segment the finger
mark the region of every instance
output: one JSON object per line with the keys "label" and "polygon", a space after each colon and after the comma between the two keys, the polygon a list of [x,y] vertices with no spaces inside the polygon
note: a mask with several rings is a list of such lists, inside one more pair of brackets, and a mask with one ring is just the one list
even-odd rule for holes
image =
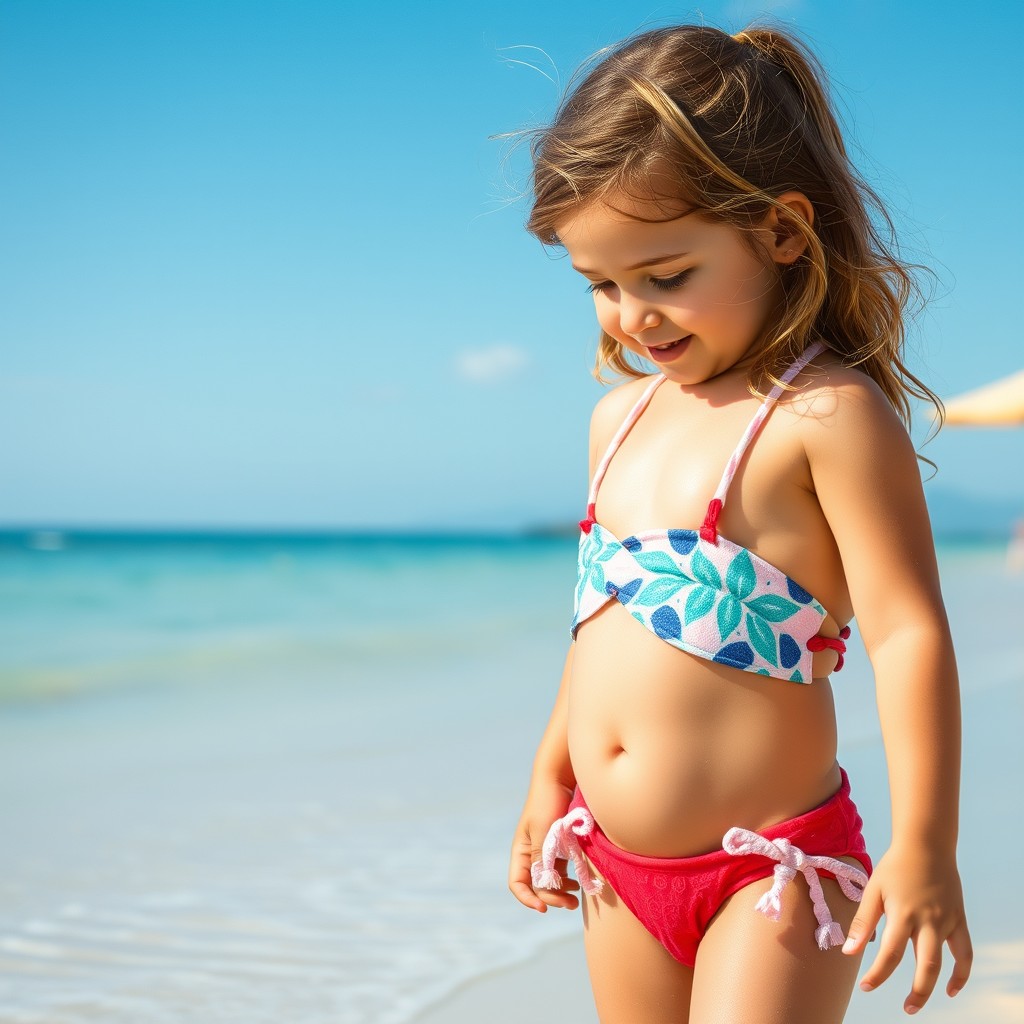
{"label": "finger", "polygon": [[872,990],[889,978],[902,959],[910,934],[909,929],[896,927],[890,919],[883,931],[880,948],[871,966],[861,979],[860,988],[865,991]]}
{"label": "finger", "polygon": [[973,961],[973,949],[966,922],[961,921],[947,938],[947,943],[954,960],[954,968],[946,988],[947,994],[952,997],[956,995],[965,985],[970,975]]}
{"label": "finger", "polygon": [[534,888],[534,892],[546,905],[563,909],[575,909],[579,904],[578,898],[571,894],[580,888],[576,880],[567,876],[567,861],[563,859],[555,860],[554,867],[561,883],[558,889]]}
{"label": "finger", "polygon": [[575,909],[579,904],[578,898],[571,893],[578,888],[578,883],[571,879],[563,880],[563,888],[558,890],[534,889],[529,870],[523,871],[514,865],[510,872],[508,887],[513,896],[526,907],[544,914],[549,906],[561,909]]}
{"label": "finger", "polygon": [[547,905],[537,894],[532,885],[530,842],[528,832],[519,832],[514,840],[511,853],[508,880],[508,888],[515,898],[526,907],[541,913],[546,911]]}
{"label": "finger", "polygon": [[942,941],[932,926],[921,929],[914,940],[916,966],[910,993],[904,1003],[905,1012],[913,1014],[922,1008],[932,993],[941,970],[942,952]]}
{"label": "finger", "polygon": [[875,893],[870,884],[865,891],[858,911],[850,925],[847,932],[847,938],[842,948],[844,954],[855,955],[862,952],[867,942],[872,938],[883,911],[882,901]]}
{"label": "finger", "polygon": [[537,896],[549,906],[560,909],[573,910],[579,906],[579,899],[574,895],[557,890],[537,890]]}
{"label": "finger", "polygon": [[530,885],[522,881],[515,880],[509,882],[509,889],[515,898],[522,904],[528,908],[543,913],[547,911],[547,905],[537,894]]}

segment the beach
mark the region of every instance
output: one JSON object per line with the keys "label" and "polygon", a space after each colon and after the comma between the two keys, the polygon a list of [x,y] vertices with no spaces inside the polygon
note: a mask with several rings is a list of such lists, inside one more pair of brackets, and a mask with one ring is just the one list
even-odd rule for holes
{"label": "beach", "polygon": [[[5,822],[0,889],[0,1023],[5,1024],[304,1021],[310,1024],[430,1024],[533,1019],[593,1024],[576,913],[531,914],[505,890],[508,844],[564,655],[575,565],[574,540],[561,538],[74,534],[10,531],[0,536],[0,796]],[[964,687],[965,755],[961,856],[977,958],[972,984],[954,1002],[937,994],[924,1012],[932,1020],[1017,1021],[1024,1011],[1024,901],[1001,851],[1020,847],[1024,826],[1006,806],[1024,783],[1021,749],[1024,579],[1007,573],[997,544],[943,545],[941,565]],[[885,769],[866,658],[855,646],[836,687],[842,750],[874,855],[889,837]],[[855,993],[848,1021],[897,1021],[909,978],[906,965],[874,994]]]}

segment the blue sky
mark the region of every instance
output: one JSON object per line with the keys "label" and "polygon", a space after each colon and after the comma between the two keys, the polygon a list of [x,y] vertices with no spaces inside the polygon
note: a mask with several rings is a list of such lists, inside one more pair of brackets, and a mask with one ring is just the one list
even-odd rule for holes
{"label": "blue sky", "polygon": [[[569,74],[588,54],[640,28],[699,19],[734,31],[763,12],[803,32],[829,67],[862,169],[893,207],[907,255],[937,269],[936,298],[912,334],[911,364],[945,396],[1021,368],[1019,249],[1024,201],[1015,179],[1022,163],[1020,70],[1000,49],[1024,31],[1024,7],[989,3],[972,8],[925,0],[686,4],[643,2],[398,3],[373,9],[339,0],[0,0],[0,524],[487,528],[573,520],[584,501],[588,411],[602,390],[588,376],[596,329],[582,281],[522,231],[525,160],[491,137],[546,121]],[[949,431],[924,449],[941,467],[936,486],[1023,503],[1024,431]]]}

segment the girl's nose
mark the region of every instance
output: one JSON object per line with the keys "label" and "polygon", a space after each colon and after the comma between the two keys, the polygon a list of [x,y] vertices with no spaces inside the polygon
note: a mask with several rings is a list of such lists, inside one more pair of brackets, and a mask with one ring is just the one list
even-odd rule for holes
{"label": "girl's nose", "polygon": [[621,295],[619,313],[621,331],[636,338],[650,327],[658,326],[662,320],[654,307],[642,299],[630,296],[623,292]]}

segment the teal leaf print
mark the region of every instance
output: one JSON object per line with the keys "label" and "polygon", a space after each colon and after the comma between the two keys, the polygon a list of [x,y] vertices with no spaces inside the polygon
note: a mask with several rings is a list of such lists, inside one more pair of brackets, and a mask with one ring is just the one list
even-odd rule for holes
{"label": "teal leaf print", "polygon": [[756,616],[748,613],[746,622],[749,640],[756,651],[763,659],[773,666],[777,666],[776,644],[773,631],[766,623]]}
{"label": "teal leaf print", "polygon": [[714,591],[708,588],[699,586],[693,588],[687,599],[684,610],[684,620],[687,625],[706,614],[712,609],[715,603],[716,595]]}
{"label": "teal leaf print", "polygon": [[667,573],[678,576],[682,575],[676,562],[664,552],[643,552],[634,556],[637,563],[643,568],[655,573]]}
{"label": "teal leaf print", "polygon": [[737,626],[742,615],[742,607],[739,601],[730,595],[724,595],[718,605],[717,614],[718,626],[721,640],[724,642]]}
{"label": "teal leaf print", "polygon": [[747,602],[748,607],[757,615],[771,622],[778,622],[789,618],[799,610],[799,606],[793,602],[776,594],[766,594]]}
{"label": "teal leaf print", "polygon": [[600,564],[594,563],[591,569],[591,582],[595,589],[602,593],[605,593],[605,576],[604,571]]}
{"label": "teal leaf print", "polygon": [[613,545],[605,545],[605,547],[597,557],[596,561],[601,562],[607,561],[613,557],[618,549]]}
{"label": "teal leaf print", "polygon": [[746,550],[742,550],[731,561],[726,573],[726,587],[737,598],[742,600],[750,596],[756,585],[756,575],[749,554]]}
{"label": "teal leaf print", "polygon": [[664,604],[686,585],[684,581],[673,579],[659,579],[651,583],[636,596],[634,603],[643,606],[654,606]]}
{"label": "teal leaf print", "polygon": [[722,590],[722,582],[718,571],[706,556],[698,549],[695,553],[690,566],[697,580],[709,587],[718,590]]}

